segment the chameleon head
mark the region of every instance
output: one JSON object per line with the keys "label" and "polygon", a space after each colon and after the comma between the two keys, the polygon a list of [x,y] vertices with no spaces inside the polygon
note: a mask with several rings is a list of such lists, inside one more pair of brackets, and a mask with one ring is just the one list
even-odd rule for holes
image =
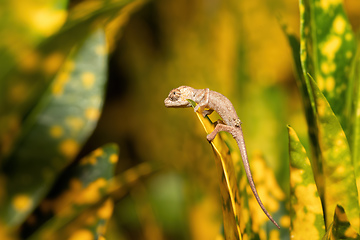
{"label": "chameleon head", "polygon": [[182,108],[191,107],[191,104],[186,100],[189,99],[193,100],[195,91],[195,89],[187,86],[181,86],[172,90],[171,90],[168,96],[165,100],[164,102],[166,107],[177,108]]}

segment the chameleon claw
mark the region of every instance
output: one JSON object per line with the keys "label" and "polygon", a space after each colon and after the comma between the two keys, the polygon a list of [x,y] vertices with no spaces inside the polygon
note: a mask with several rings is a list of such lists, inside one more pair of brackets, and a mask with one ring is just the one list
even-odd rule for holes
{"label": "chameleon claw", "polygon": [[194,112],[197,112],[200,107],[199,105],[196,105],[194,109]]}

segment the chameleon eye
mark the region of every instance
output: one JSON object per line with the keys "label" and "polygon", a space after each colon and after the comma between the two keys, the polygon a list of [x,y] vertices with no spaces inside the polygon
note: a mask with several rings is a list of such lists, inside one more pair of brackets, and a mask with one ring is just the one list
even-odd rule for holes
{"label": "chameleon eye", "polygon": [[179,99],[180,95],[180,92],[176,89],[175,89],[171,91],[168,97],[171,101],[175,101]]}

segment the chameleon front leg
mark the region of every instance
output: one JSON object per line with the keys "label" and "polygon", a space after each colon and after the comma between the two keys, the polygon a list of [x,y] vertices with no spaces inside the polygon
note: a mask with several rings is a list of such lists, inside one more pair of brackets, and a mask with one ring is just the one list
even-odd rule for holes
{"label": "chameleon front leg", "polygon": [[207,110],[203,110],[202,113],[203,117],[207,117],[206,116],[211,114],[214,110],[210,109],[205,109]]}
{"label": "chameleon front leg", "polygon": [[[194,112],[198,111],[200,109],[201,112],[204,112],[205,107],[207,107],[209,102],[209,98],[210,92],[209,88],[205,88],[207,89],[198,90],[201,91],[202,95],[198,101],[194,101],[198,103],[196,107],[194,108]],[[208,115],[207,113],[205,116]],[[210,114],[212,112],[211,110]]]}

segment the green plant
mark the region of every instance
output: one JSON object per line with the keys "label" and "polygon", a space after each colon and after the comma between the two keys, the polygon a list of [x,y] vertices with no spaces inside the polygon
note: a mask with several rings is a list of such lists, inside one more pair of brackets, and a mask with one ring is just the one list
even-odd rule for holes
{"label": "green plant", "polygon": [[358,122],[360,117],[357,113],[359,100],[359,54],[355,54],[357,46],[357,41],[349,23],[341,1],[330,1],[302,0],[300,4],[300,42],[284,25],[284,30],[288,37],[292,49],[298,79],[297,84],[302,96],[307,121],[312,154],[309,158],[296,135],[295,131],[289,126],[290,170],[291,198],[291,235],[295,240],[307,236],[312,239],[344,239],[359,239],[359,225],[359,172],[360,160],[358,156],[359,147],[358,132],[359,127]]}

